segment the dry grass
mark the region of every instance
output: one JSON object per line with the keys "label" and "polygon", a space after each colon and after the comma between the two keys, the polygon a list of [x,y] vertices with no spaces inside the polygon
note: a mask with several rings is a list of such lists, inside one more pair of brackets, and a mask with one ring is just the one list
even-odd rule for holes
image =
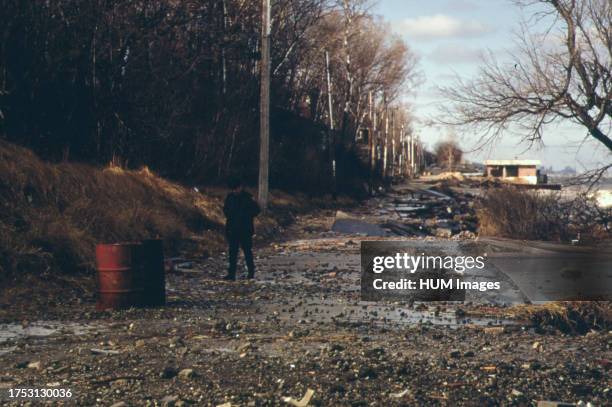
{"label": "dry grass", "polygon": [[52,164],[42,161],[29,150],[0,141],[0,200],[2,207],[0,214],[0,276],[26,271],[46,271],[52,269],[67,271],[93,268],[93,249],[97,242],[129,241],[161,236],[170,252],[182,241],[207,230],[221,233],[223,219],[218,198],[210,198],[160,178],[147,169],[128,171],[115,167],[101,169],[79,164]]}
{"label": "dry grass", "polygon": [[544,328],[552,328],[568,334],[584,334],[593,329],[598,330],[609,330],[612,326],[612,307],[610,302],[583,302],[575,301],[573,302],[553,302],[542,305],[521,305],[513,307],[508,311],[512,316],[521,319],[528,319],[536,326]]}
{"label": "dry grass", "polygon": [[497,236],[517,239],[555,241],[568,241],[580,236],[582,243],[591,243],[610,238],[610,213],[597,207],[595,201],[584,196],[577,196],[574,200],[563,199],[559,192],[526,190],[512,186],[501,186],[489,189],[478,203],[477,208],[477,213],[479,220],[479,234],[486,236]]}
{"label": "dry grass", "polygon": [[559,220],[555,213],[556,201],[555,197],[551,195],[542,195],[536,192],[524,190],[508,186],[488,190],[478,205],[477,210],[479,221],[479,232],[483,235],[523,239],[550,240],[559,239],[560,235],[565,235],[564,225],[560,224]]}

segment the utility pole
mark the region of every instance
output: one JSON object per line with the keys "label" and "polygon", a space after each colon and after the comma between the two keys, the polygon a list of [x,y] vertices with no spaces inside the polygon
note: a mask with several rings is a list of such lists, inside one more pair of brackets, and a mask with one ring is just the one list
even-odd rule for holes
{"label": "utility pole", "polygon": [[399,176],[403,178],[405,175],[405,159],[404,155],[405,149],[405,139],[404,128],[404,124],[403,121],[400,127],[399,146],[399,161],[398,170]]}
{"label": "utility pole", "polygon": [[328,98],[329,120],[329,126],[332,131],[334,130],[333,110],[332,101],[332,97],[331,78],[330,69],[329,54],[326,49],[325,54],[326,71],[327,91]]}
{"label": "utility pole", "polygon": [[396,127],[396,109],[393,107],[391,115],[391,164],[390,162],[391,168],[391,178],[395,177],[395,172],[396,164],[395,166],[396,154],[396,131],[395,133]]}
{"label": "utility pole", "polygon": [[329,52],[325,49],[326,78],[327,82],[328,105],[329,113],[329,125],[330,131],[329,142],[330,154],[332,169],[332,196],[335,201],[337,193],[336,161],[336,157],[335,155],[336,147],[334,129],[333,109],[332,100],[332,86],[330,70]]}
{"label": "utility pole", "polygon": [[373,113],[373,99],[372,90],[369,93],[369,120],[370,124],[369,139],[370,167],[369,191],[370,195],[373,195],[374,189],[375,165],[375,152],[376,146],[374,136],[375,138],[376,126],[376,116],[374,111]]}
{"label": "utility pole", "polygon": [[412,178],[416,177],[415,176],[415,152],[413,134],[411,131],[410,138],[410,173]]}
{"label": "utility pole", "polygon": [[389,134],[389,113],[387,107],[385,103],[385,123],[384,138],[383,161],[382,177],[384,181],[387,176],[387,164],[388,156]]}
{"label": "utility pole", "polygon": [[261,68],[260,109],[260,144],[259,167],[258,194],[258,199],[261,210],[267,210],[269,185],[269,133],[270,111],[270,59],[271,7],[270,0],[262,0],[262,15]]}
{"label": "utility pole", "polygon": [[418,136],[415,139],[415,147],[414,145],[415,151],[415,165],[414,167],[415,177],[418,173],[418,171],[422,163],[423,158],[422,154],[422,150],[420,146],[420,142]]}

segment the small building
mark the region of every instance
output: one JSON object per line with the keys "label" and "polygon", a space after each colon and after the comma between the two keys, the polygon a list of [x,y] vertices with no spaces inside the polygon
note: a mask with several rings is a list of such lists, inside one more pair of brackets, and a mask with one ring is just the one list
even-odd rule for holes
{"label": "small building", "polygon": [[539,181],[540,176],[538,168],[540,164],[540,160],[513,160],[485,160],[485,177],[498,178],[507,182],[521,184],[529,184],[534,185],[542,182],[542,180]]}

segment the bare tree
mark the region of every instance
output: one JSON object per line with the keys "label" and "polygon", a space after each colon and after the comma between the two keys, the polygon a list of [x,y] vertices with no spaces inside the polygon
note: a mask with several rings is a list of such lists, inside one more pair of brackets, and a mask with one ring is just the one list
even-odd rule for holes
{"label": "bare tree", "polygon": [[450,170],[452,170],[453,166],[461,161],[463,154],[463,152],[456,142],[452,141],[444,141],[436,144],[435,149],[436,160],[440,166],[446,166]]}
{"label": "bare tree", "polygon": [[[220,179],[234,172],[249,174],[256,173],[258,140],[260,75],[262,54],[260,1],[228,0],[201,1],[139,0],[124,2],[61,0],[0,0],[0,137],[29,146],[46,159],[69,159],[104,164],[115,158],[134,167],[145,164],[165,175],[207,180]],[[303,172],[305,179],[332,178],[301,167],[291,157],[307,157],[313,168],[328,168],[326,160],[336,147],[348,152],[338,163],[339,171],[360,152],[356,142],[377,117],[376,129],[380,132],[384,98],[390,108],[413,87],[417,60],[406,44],[391,32],[384,20],[368,11],[370,0],[273,0],[271,14],[271,130],[272,138],[291,137],[290,142],[271,142],[270,179],[279,179],[290,167]],[[323,128],[329,125],[329,115],[336,119],[335,129],[346,136],[346,142],[331,149]],[[330,82],[334,85],[330,112],[328,103],[324,49],[329,52]],[[293,127],[299,127],[309,138],[294,134]]]}
{"label": "bare tree", "polygon": [[550,22],[546,33],[534,33],[528,23],[523,23],[518,38],[519,52],[510,55],[512,61],[501,64],[491,53],[486,57],[477,77],[471,80],[458,79],[454,86],[443,88],[443,93],[454,102],[445,112],[443,123],[468,127],[481,133],[485,142],[500,136],[502,132],[510,127],[520,133],[527,142],[541,142],[546,125],[560,121],[570,121],[582,125],[591,137],[602,143],[612,152],[612,140],[610,134],[612,118],[612,4],[609,0],[515,0],[516,5],[527,8],[537,6],[545,9],[534,14],[532,21],[540,25]]}

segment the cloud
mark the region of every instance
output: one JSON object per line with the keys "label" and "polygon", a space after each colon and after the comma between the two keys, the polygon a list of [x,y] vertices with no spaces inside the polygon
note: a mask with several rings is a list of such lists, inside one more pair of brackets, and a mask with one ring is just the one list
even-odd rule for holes
{"label": "cloud", "polygon": [[482,50],[477,48],[470,47],[460,44],[452,43],[454,44],[447,44],[441,45],[434,49],[427,57],[434,62],[441,64],[466,64],[477,63],[481,60]]}
{"label": "cloud", "polygon": [[399,32],[420,40],[429,40],[445,38],[472,37],[482,36],[492,31],[491,27],[476,20],[462,20],[443,14],[437,14],[429,16],[422,16],[415,18],[409,18],[397,23],[396,27]]}

